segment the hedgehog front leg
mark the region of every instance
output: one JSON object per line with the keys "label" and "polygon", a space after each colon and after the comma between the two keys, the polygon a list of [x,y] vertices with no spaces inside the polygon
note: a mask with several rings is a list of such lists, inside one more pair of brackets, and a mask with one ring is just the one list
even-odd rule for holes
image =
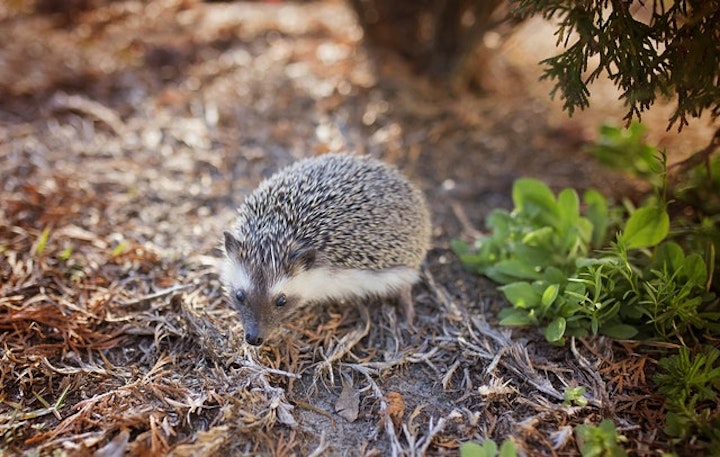
{"label": "hedgehog front leg", "polygon": [[411,327],[413,326],[414,318],[415,314],[414,307],[411,290],[412,290],[412,285],[406,285],[400,290],[399,299],[399,303],[403,306],[407,324]]}

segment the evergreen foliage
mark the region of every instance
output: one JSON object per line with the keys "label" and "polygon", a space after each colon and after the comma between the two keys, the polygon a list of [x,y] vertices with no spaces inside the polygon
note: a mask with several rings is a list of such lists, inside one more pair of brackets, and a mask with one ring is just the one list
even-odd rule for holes
{"label": "evergreen foliage", "polygon": [[626,120],[638,117],[661,96],[675,98],[678,103],[669,121],[668,129],[677,123],[679,131],[688,123],[688,117],[698,117],[708,109],[714,119],[720,115],[720,0],[649,0],[645,1],[609,0],[513,0],[517,7],[516,12],[522,16],[541,14],[544,18],[557,20],[559,25],[557,32],[558,44],[564,45],[564,51],[558,55],[541,61],[546,67],[543,78],[556,81],[551,95],[559,94],[570,115],[577,108],[583,109],[589,105],[589,84],[605,73],[622,92],[621,97],[628,109]]}

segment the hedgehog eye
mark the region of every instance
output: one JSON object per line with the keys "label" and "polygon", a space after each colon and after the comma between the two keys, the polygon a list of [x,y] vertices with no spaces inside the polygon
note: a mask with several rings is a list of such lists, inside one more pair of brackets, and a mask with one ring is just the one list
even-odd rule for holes
{"label": "hedgehog eye", "polygon": [[241,304],[242,304],[245,302],[246,298],[246,296],[243,290],[238,289],[238,290],[235,291],[235,297],[237,301]]}
{"label": "hedgehog eye", "polygon": [[276,306],[281,307],[286,305],[287,301],[286,295],[282,294],[278,296],[275,301]]}

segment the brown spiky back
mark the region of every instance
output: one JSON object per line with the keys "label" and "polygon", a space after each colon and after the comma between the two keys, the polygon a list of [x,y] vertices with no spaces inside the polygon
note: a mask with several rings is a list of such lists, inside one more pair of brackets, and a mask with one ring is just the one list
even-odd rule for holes
{"label": "brown spiky back", "polygon": [[348,268],[377,270],[397,266],[419,267],[429,245],[430,231],[430,218],[424,198],[397,170],[374,159],[344,154],[328,154],[299,161],[277,173],[260,184],[240,209],[235,234],[244,246],[244,252],[240,253],[241,260],[268,273],[282,273],[287,266],[290,253],[299,245],[317,249],[318,260],[328,265]]}

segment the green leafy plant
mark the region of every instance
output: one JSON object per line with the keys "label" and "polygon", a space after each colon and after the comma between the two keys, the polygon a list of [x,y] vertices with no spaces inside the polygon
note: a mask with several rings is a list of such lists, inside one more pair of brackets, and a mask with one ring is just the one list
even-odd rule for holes
{"label": "green leafy plant", "polygon": [[[687,180],[674,187],[672,196],[677,201],[676,206],[682,206],[684,213],[690,216],[676,222],[678,229],[683,236],[684,245],[699,253],[705,251],[709,248],[716,250],[720,243],[720,154],[689,171]],[[709,278],[714,282],[716,294],[720,288],[720,261],[714,252],[709,257],[715,257],[715,264],[709,264],[712,269],[709,274]]]}
{"label": "green leafy plant", "polygon": [[530,178],[521,178],[514,183],[512,194],[515,211],[495,210],[488,216],[487,225],[493,232],[491,236],[478,239],[472,252],[459,241],[453,245],[467,266],[501,283],[509,283],[515,280],[533,280],[542,278],[545,270],[551,266],[565,272],[573,271],[575,261],[586,254],[592,242],[600,245],[605,235],[604,231],[607,224],[607,202],[598,192],[590,191],[584,195],[583,202],[593,211],[584,218],[579,212],[580,203],[577,193],[571,189],[566,189],[556,198],[544,183]]}
{"label": "green leafy plant", "polygon": [[122,240],[113,250],[111,254],[112,257],[116,257],[119,256],[124,253],[129,249],[130,245],[130,243],[126,240]]}
{"label": "green leafy plant", "polygon": [[[707,261],[697,253],[686,255],[678,244],[666,240],[670,232],[670,219],[664,205],[652,200],[632,212],[623,223],[617,220],[617,210],[610,207],[602,195],[592,190],[585,193],[581,204],[576,192],[571,189],[562,190],[556,197],[546,185],[535,179],[524,178],[516,181],[512,193],[515,207],[512,211],[494,210],[487,220],[492,233],[477,240],[473,246],[455,240],[452,247],[467,267],[502,284],[500,288],[512,306],[501,311],[500,316],[502,325],[542,325],[547,341],[562,344],[566,336],[582,336],[602,334],[618,338],[644,337],[682,340],[707,330],[720,331],[720,316],[717,297],[708,290],[708,270],[714,259]],[[618,226],[613,241],[602,250],[597,250],[609,237],[609,230]]]}
{"label": "green leafy plant", "polygon": [[659,362],[659,370],[654,379],[658,386],[658,391],[666,396],[665,406],[668,412],[665,432],[679,441],[685,440],[695,435],[698,439],[708,441],[712,454],[717,455],[720,451],[720,413],[717,408],[718,396],[720,392],[720,350],[712,347],[705,347],[694,355],[687,347],[681,347],[677,354],[662,358]]}
{"label": "green leafy plant", "polygon": [[586,406],[588,402],[584,395],[586,391],[585,387],[580,386],[574,387],[569,386],[565,388],[563,395],[563,405],[567,407],[574,405],[582,407]]}
{"label": "green leafy plant", "polygon": [[604,419],[598,426],[590,425],[580,425],[575,427],[575,432],[582,457],[623,457],[627,455],[620,443],[627,441],[626,437],[617,433],[614,422],[609,419]]}
{"label": "green leafy plant", "polygon": [[492,439],[487,439],[481,444],[474,442],[469,442],[463,443],[460,447],[460,456],[463,457],[517,457],[517,450],[514,443],[508,439],[503,442],[499,450],[496,443]]}
{"label": "green leafy plant", "polygon": [[[717,199],[717,188],[707,187],[720,173],[720,158],[699,179],[693,170],[688,186],[679,192],[667,186],[665,156],[659,153],[645,178],[656,185],[657,194],[636,208],[627,203],[623,209],[610,205],[601,194],[593,190],[585,191],[581,200],[573,189],[564,189],[556,195],[541,181],[525,178],[516,181],[512,192],[514,207],[511,211],[494,210],[487,219],[489,233],[471,244],[455,241],[451,245],[467,268],[496,280],[511,306],[500,311],[501,325],[540,325],[548,342],[563,344],[567,336],[606,335],[617,338],[638,338],[671,341],[680,345],[680,353],[661,359],[656,380],[666,398],[667,420],[665,431],[679,443],[700,442],[713,454],[720,455],[720,418],[717,393],[720,388],[720,350],[714,348],[696,349],[705,343],[717,341],[720,336],[720,301],[716,294],[717,260],[714,247],[720,242],[720,216],[712,208]],[[612,422],[604,421],[598,426],[579,426],[576,431],[583,455],[625,455]],[[694,196],[701,204],[704,198],[711,204],[694,208],[693,219],[671,220],[667,207],[666,195],[683,197]],[[649,149],[641,147],[641,129],[610,139],[607,144],[635,150],[645,163]],[[562,404],[582,406],[585,400],[583,387],[567,387]],[[640,168],[635,161],[621,163],[622,167]]]}
{"label": "green leafy plant", "polygon": [[715,157],[706,159],[701,165],[690,170],[687,180],[679,184],[676,194],[681,200],[686,202],[698,211],[700,217],[708,217],[714,219],[715,224],[720,224],[718,220],[718,215],[720,215],[720,185],[720,155],[716,155]]}
{"label": "green leafy plant", "polygon": [[657,186],[661,185],[657,161],[656,157],[658,153],[657,149],[644,141],[644,137],[647,130],[645,126],[638,122],[633,122],[626,128],[622,128],[608,124],[603,124],[600,128],[598,141],[591,146],[591,153],[603,164],[609,167],[625,171],[636,176],[644,178]]}
{"label": "green leafy plant", "polygon": [[35,247],[35,253],[40,256],[45,250],[50,237],[50,229],[46,227],[47,228],[43,229]]}

